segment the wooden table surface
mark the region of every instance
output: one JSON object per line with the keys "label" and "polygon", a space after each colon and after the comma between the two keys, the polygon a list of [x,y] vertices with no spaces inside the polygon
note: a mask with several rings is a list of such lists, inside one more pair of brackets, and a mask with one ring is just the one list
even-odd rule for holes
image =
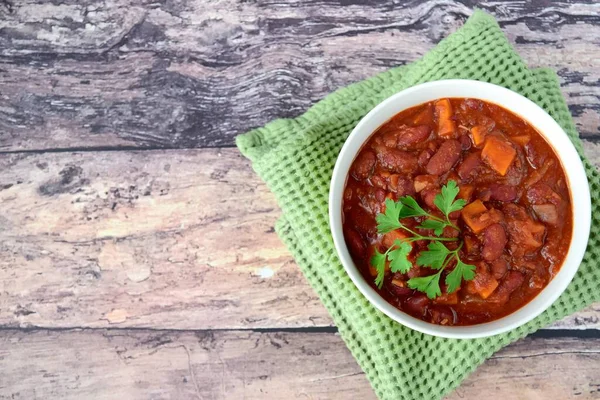
{"label": "wooden table surface", "polygon": [[[260,0],[80,1],[0,0],[0,399],[239,399],[290,398],[373,399],[373,392],[318,299],[272,228],[280,213],[274,198],[233,145],[235,136],[278,117],[295,117],[329,92],[382,71],[415,60],[465,21],[477,1],[398,1]],[[477,5],[495,15],[512,43],[530,65],[555,68],[589,157],[600,166],[600,6],[590,1],[543,2],[495,1]],[[448,398],[455,399],[600,399],[600,304],[596,304],[504,349],[482,365]]]}

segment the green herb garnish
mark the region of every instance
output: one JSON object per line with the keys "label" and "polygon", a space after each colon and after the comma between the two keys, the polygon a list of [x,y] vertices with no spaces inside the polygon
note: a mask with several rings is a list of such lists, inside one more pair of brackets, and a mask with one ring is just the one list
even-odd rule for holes
{"label": "green herb garnish", "polygon": [[[447,226],[460,232],[459,228],[451,221],[449,216],[452,212],[461,210],[466,204],[465,200],[455,198],[459,191],[456,182],[452,180],[442,187],[441,192],[434,198],[434,203],[444,216],[443,218],[430,214],[419,205],[413,197],[405,196],[396,202],[390,199],[385,200],[385,212],[376,216],[378,233],[383,234],[399,229],[409,232],[412,236],[399,240],[395,240],[393,244],[384,254],[376,250],[370,261],[377,271],[375,282],[378,287],[382,287],[385,274],[386,259],[390,261],[390,268],[391,272],[407,273],[414,265],[407,259],[412,250],[411,242],[422,240],[430,241],[427,250],[420,253],[416,260],[416,265],[426,267],[439,271],[431,276],[413,278],[407,281],[409,287],[425,293],[431,299],[441,296],[440,280],[441,274],[453,261],[457,262],[454,268],[446,277],[447,293],[452,293],[459,288],[463,280],[472,280],[475,275],[475,266],[463,262],[459,256],[459,252],[462,247],[462,243],[454,250],[449,250],[442,242],[455,242],[460,239],[440,237]],[[405,218],[415,218],[426,217],[417,228],[432,230],[436,236],[423,236],[404,225],[401,220]]]}

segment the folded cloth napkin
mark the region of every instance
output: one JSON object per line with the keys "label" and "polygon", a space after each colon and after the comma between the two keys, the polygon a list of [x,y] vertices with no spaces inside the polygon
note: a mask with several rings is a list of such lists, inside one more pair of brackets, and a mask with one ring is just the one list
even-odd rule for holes
{"label": "folded cloth napkin", "polygon": [[[600,253],[598,216],[599,174],[584,156],[582,146],[560,90],[556,75],[548,69],[529,69],[511,46],[493,18],[480,11],[476,11],[463,27],[444,40],[421,59],[409,65],[396,68],[334,92],[296,119],[277,120],[237,138],[237,144],[241,152],[252,161],[253,167],[275,195],[284,213],[277,225],[277,232],[293,254],[299,266],[331,315],[344,341],[364,371],[380,399],[439,399],[458,386],[463,379],[487,358],[504,346],[600,299],[597,287],[600,277],[597,259]],[[564,294],[545,312],[529,323],[508,333],[483,339],[467,340],[444,339],[416,332],[395,322],[374,308],[352,283],[338,259],[328,226],[328,191],[333,167],[342,145],[357,122],[378,103],[405,88],[424,82],[448,78],[464,78],[485,81],[509,88],[527,97],[545,109],[565,130],[582,158],[591,185],[594,217],[588,249],[578,273]]]}

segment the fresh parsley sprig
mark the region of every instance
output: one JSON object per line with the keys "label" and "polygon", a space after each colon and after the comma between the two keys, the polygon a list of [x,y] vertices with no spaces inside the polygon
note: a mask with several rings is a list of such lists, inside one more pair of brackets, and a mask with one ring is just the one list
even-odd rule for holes
{"label": "fresh parsley sprig", "polygon": [[[385,212],[376,216],[378,233],[383,234],[399,229],[409,232],[412,236],[399,240],[395,240],[392,246],[383,254],[376,250],[370,261],[378,273],[375,282],[378,287],[382,287],[385,274],[386,261],[388,261],[391,272],[407,273],[414,265],[408,258],[412,250],[411,242],[422,240],[430,241],[427,250],[420,253],[416,260],[417,265],[431,268],[439,272],[429,276],[412,278],[408,281],[408,287],[426,293],[429,298],[434,298],[441,295],[440,280],[441,274],[453,261],[457,262],[454,268],[446,277],[447,293],[452,293],[459,288],[463,280],[472,280],[475,275],[475,266],[463,262],[459,256],[459,252],[462,247],[462,243],[454,250],[450,250],[441,242],[457,242],[459,238],[450,238],[440,237],[447,226],[460,232],[459,228],[451,221],[449,216],[452,212],[459,211],[467,204],[463,199],[456,199],[459,189],[455,181],[451,180],[441,188],[441,193],[434,198],[434,203],[445,218],[441,218],[424,210],[412,196],[405,196],[396,202],[390,199],[385,200]],[[417,228],[433,230],[435,236],[423,236],[402,223],[404,218],[426,217]]]}
{"label": "fresh parsley sprig", "polygon": [[428,244],[428,250],[421,252],[416,261],[418,266],[425,266],[439,271],[436,274],[424,277],[411,278],[407,283],[410,288],[426,293],[428,297],[432,299],[442,294],[439,284],[439,280],[442,272],[453,260],[456,260],[456,265],[453,271],[446,276],[447,293],[452,293],[460,287],[462,280],[472,280],[475,275],[475,266],[465,263],[460,259],[459,254],[462,244],[455,250],[450,250],[440,242],[435,241]]}

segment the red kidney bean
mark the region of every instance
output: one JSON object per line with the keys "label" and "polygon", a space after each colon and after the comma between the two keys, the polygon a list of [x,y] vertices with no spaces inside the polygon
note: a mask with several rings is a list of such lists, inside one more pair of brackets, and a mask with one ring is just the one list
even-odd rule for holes
{"label": "red kidney bean", "polygon": [[501,256],[505,247],[507,243],[507,236],[505,230],[500,224],[496,223],[491,225],[484,230],[483,236],[483,240],[482,257],[487,261],[493,261]]}
{"label": "red kidney bean", "polygon": [[470,153],[463,161],[458,168],[458,174],[461,179],[466,180],[470,178],[471,176],[482,164],[481,158],[479,153]]}
{"label": "red kidney bean", "polygon": [[475,99],[467,98],[463,101],[464,106],[465,106],[470,109],[475,110],[479,110],[483,107],[483,103],[479,100]]}
{"label": "red kidney bean", "polygon": [[353,226],[356,230],[364,233],[371,237],[376,236],[376,224],[375,217],[359,206],[355,206],[349,211],[348,216],[348,220]]}
{"label": "red kidney bean", "polygon": [[500,279],[505,275],[507,271],[509,266],[507,260],[503,257],[499,257],[490,264],[491,268],[492,275],[493,275],[495,279],[499,280]]}
{"label": "red kidney bean", "polygon": [[414,127],[407,127],[401,131],[398,137],[397,142],[397,146],[402,148],[406,148],[424,141],[430,136],[431,130],[429,126],[425,125],[421,125]]}
{"label": "red kidney bean", "polygon": [[471,148],[472,144],[471,140],[468,135],[461,135],[458,140],[460,141],[462,148],[462,150],[467,150]]}
{"label": "red kidney bean", "polygon": [[440,193],[441,193],[441,189],[439,188],[430,187],[430,188],[423,189],[420,193],[422,199],[425,203],[430,209],[437,209],[437,207],[434,202],[436,196]]}
{"label": "red kidney bean", "polygon": [[358,258],[363,258],[365,254],[366,250],[366,245],[362,238],[361,238],[360,234],[353,229],[348,228],[344,230],[344,234],[348,248],[352,255]]}
{"label": "red kidney bean", "polygon": [[418,162],[419,166],[424,167],[425,167],[434,153],[433,151],[429,149],[425,149],[419,154],[418,158]]}
{"label": "red kidney bean", "polygon": [[440,175],[449,171],[460,158],[462,148],[460,143],[456,140],[451,139],[443,142],[438,150],[431,158],[426,166],[426,170],[429,174],[436,175]]}
{"label": "red kidney bean", "polygon": [[374,153],[367,150],[360,153],[354,162],[351,173],[354,178],[358,180],[363,180],[368,178],[372,173],[376,162],[376,158]]}
{"label": "red kidney bean", "polygon": [[551,203],[557,205],[561,203],[562,199],[559,195],[550,188],[550,186],[545,183],[540,182],[535,184],[528,189],[527,194],[527,199],[533,204],[542,204]]}
{"label": "red kidney bean", "polygon": [[392,172],[401,172],[405,174],[412,174],[416,172],[418,166],[417,157],[410,152],[384,147],[377,148],[377,158],[382,167]]}
{"label": "red kidney bean", "polygon": [[411,295],[416,291],[407,287],[400,287],[390,282],[387,286],[388,291],[394,295],[398,297],[405,297]]}
{"label": "red kidney bean", "polygon": [[381,189],[385,189],[387,187],[387,183],[385,178],[379,175],[375,174],[376,175],[371,176],[370,181],[373,186]]}
{"label": "red kidney bean", "polygon": [[449,306],[443,306],[438,305],[430,307],[429,312],[431,316],[431,323],[443,325],[454,325],[456,322],[456,315]]}
{"label": "red kidney bean", "polygon": [[395,130],[391,131],[384,132],[381,138],[384,145],[388,147],[396,147],[398,139],[399,131]]}
{"label": "red kidney bean", "polygon": [[512,270],[507,272],[505,277],[496,290],[490,297],[486,300],[491,303],[504,304],[509,300],[509,296],[518,288],[524,283],[525,277],[522,273]]}
{"label": "red kidney bean", "polygon": [[430,302],[426,295],[422,294],[417,294],[407,299],[404,305],[409,313],[413,315],[417,315],[424,316],[426,312],[428,306]]}
{"label": "red kidney bean", "polygon": [[547,224],[552,225],[557,225],[559,221],[559,217],[557,209],[554,204],[542,204],[540,205],[533,205],[532,207],[539,220]]}
{"label": "red kidney bean", "polygon": [[515,186],[508,185],[502,184],[493,184],[489,186],[490,194],[491,199],[500,201],[505,202],[510,202],[514,201],[517,197],[517,190]]}
{"label": "red kidney bean", "polygon": [[388,189],[393,192],[397,193],[397,196],[400,197],[408,195],[414,195],[415,192],[413,182],[409,179],[395,174],[390,176],[390,182],[388,185]]}

